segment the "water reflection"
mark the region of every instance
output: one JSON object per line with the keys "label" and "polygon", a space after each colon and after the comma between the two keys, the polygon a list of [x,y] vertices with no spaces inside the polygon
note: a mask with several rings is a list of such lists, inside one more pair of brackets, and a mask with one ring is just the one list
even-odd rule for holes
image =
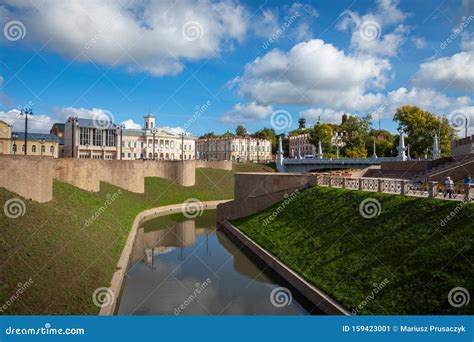
{"label": "water reflection", "polygon": [[205,211],[203,216],[190,220],[180,215],[170,215],[145,222],[138,232],[132,256],[132,265],[129,270],[119,308],[119,314],[150,315],[260,315],[264,314],[279,315],[287,315],[306,314],[305,310],[293,299],[291,303],[282,307],[275,307],[270,300],[270,294],[278,285],[258,268],[224,233],[215,231],[215,211]]}

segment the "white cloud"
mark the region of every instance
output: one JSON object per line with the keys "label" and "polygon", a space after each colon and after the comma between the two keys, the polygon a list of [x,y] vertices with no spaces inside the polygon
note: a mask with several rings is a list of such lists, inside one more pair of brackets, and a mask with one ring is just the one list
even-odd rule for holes
{"label": "white cloud", "polygon": [[131,119],[128,119],[120,123],[123,124],[124,124],[126,129],[142,129],[142,126],[139,124],[135,122]]}
{"label": "white cloud", "polygon": [[34,44],[38,42],[46,43],[46,48],[54,50],[68,57],[85,62],[92,62],[112,66],[122,66],[131,71],[147,72],[157,76],[178,74],[184,67],[183,62],[187,60],[197,60],[217,56],[235,40],[241,41],[245,36],[248,24],[248,15],[246,9],[230,0],[221,0],[215,3],[208,0],[183,0],[178,2],[168,1],[85,1],[63,0],[59,6],[56,0],[46,0],[38,2],[26,0],[6,0],[6,6],[2,7],[1,23],[3,28],[3,21],[19,20],[26,26],[26,35],[24,41]]}
{"label": "white cloud", "polygon": [[395,27],[393,31],[389,33],[384,33],[389,26],[403,22],[407,15],[398,8],[398,1],[394,0],[378,0],[376,8],[374,10],[362,15],[357,12],[349,10],[344,11],[336,27],[342,31],[351,31],[351,48],[358,52],[378,55],[395,56],[399,48],[405,41],[409,31],[409,27],[401,24]]}
{"label": "white cloud", "polygon": [[472,92],[474,85],[474,50],[463,51],[448,57],[443,57],[421,64],[419,71],[414,80],[414,84],[419,85],[438,86],[444,89],[450,89],[467,90]]}
{"label": "white cloud", "polygon": [[236,103],[231,110],[220,117],[220,122],[230,123],[241,124],[262,119],[266,118],[270,114],[272,113],[272,106],[268,105],[262,105],[258,104],[254,101],[246,104]]}
{"label": "white cloud", "polygon": [[[300,116],[301,115],[308,120],[309,125],[314,125],[318,120],[322,123],[340,124],[342,120],[342,116],[346,112],[342,111],[338,111],[333,109],[327,108],[310,108],[300,112]],[[346,113],[346,114],[350,115],[350,113]]]}
{"label": "white cloud", "polygon": [[66,122],[70,116],[74,116],[79,118],[92,119],[105,119],[114,123],[115,121],[113,114],[109,111],[104,109],[98,108],[93,108],[91,109],[71,107],[66,107],[64,108],[56,109],[55,111],[61,122]]}
{"label": "white cloud", "polygon": [[350,56],[333,46],[319,39],[315,39],[295,45],[290,51],[285,52],[275,49],[247,64],[243,76],[233,80],[230,84],[238,86],[240,95],[247,96],[258,103],[265,105],[276,104],[315,105],[345,110],[364,110],[379,103],[383,100],[383,95],[369,92],[370,88],[383,87],[386,81],[386,73],[392,68],[388,60],[367,56]]}
{"label": "white cloud", "polygon": [[159,129],[162,129],[175,135],[181,135],[182,133],[186,133],[184,128],[180,127],[173,127],[165,126],[163,127],[159,127]]}
{"label": "white cloud", "polygon": [[469,97],[465,96],[455,98],[446,96],[446,95],[436,91],[437,90],[416,87],[409,89],[402,87],[395,90],[388,92],[384,102],[372,113],[375,120],[381,117],[392,118],[397,108],[406,105],[410,105],[417,106],[438,115],[444,114],[448,114],[452,111],[467,106],[471,103],[471,99]]}
{"label": "white cloud", "polygon": [[[40,114],[40,115],[33,114],[35,115],[28,116],[28,132],[35,133],[49,133],[49,132],[56,120],[49,116]],[[0,120],[4,121],[8,123],[13,126],[12,130],[18,132],[24,132],[25,119],[24,116],[20,115],[20,111],[17,109],[12,109],[6,112],[4,111],[0,111]]]}
{"label": "white cloud", "polygon": [[427,47],[427,43],[425,39],[421,37],[412,37],[411,40],[413,44],[414,44],[416,48],[422,50],[420,49],[425,49]]}

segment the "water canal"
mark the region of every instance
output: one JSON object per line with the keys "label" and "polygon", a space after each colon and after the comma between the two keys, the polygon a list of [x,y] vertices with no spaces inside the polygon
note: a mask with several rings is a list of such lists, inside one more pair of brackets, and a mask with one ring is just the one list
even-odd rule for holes
{"label": "water canal", "polygon": [[281,286],[260,268],[221,231],[216,231],[215,222],[215,210],[207,210],[199,217],[189,219],[180,214],[170,215],[153,219],[143,223],[138,232],[133,250],[132,263],[128,272],[120,302],[118,314],[123,315],[300,315],[308,313],[293,297],[290,302]]}

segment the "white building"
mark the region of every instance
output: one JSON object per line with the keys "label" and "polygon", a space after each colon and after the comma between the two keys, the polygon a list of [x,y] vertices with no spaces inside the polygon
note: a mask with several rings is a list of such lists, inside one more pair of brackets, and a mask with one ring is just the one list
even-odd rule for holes
{"label": "white building", "polygon": [[[155,119],[153,115],[149,114],[144,118],[144,129],[123,129],[111,122],[98,121],[90,119],[70,118],[65,126],[65,156],[79,158],[110,159],[135,160],[140,159],[169,160],[190,160],[195,159],[195,145],[196,137],[184,134],[176,134],[155,126]],[[75,131],[71,128],[75,126]]]}
{"label": "white building", "polygon": [[272,160],[272,147],[271,140],[254,138],[250,136],[235,136],[230,134],[226,136],[214,138],[202,138],[197,140],[197,150],[199,159],[212,160],[252,161],[261,162],[268,162]]}

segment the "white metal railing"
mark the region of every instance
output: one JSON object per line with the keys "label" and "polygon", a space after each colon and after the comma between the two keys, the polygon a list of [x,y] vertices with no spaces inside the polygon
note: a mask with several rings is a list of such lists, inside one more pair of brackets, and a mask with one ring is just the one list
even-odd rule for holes
{"label": "white metal railing", "polygon": [[338,158],[332,159],[334,158],[324,159],[315,158],[307,159],[292,159],[288,158],[283,160],[284,164],[343,164],[341,165],[348,164],[379,164],[383,162],[396,161],[400,160],[396,157],[381,157],[379,158]]}
{"label": "white metal railing", "polygon": [[[429,182],[414,181],[401,179],[367,178],[355,178],[338,176],[320,175],[315,175],[316,179],[316,185],[328,187],[342,188],[365,191],[414,196],[418,196],[431,198],[450,199],[449,192],[446,192],[444,185],[438,183],[433,181]],[[466,200],[470,201],[474,200],[474,184],[467,185],[465,184],[457,184],[451,194],[451,199],[460,200]]]}

